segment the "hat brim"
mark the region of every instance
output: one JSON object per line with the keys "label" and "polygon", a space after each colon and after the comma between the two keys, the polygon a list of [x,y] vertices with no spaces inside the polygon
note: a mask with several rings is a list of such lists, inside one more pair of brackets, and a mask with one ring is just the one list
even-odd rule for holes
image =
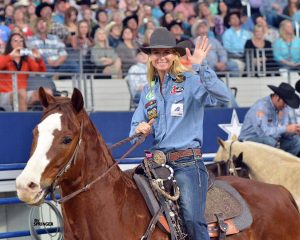
{"label": "hat brim", "polygon": [[147,47],[140,47],[141,50],[145,53],[149,55],[150,53],[151,55],[151,50],[154,49],[172,49],[176,50],[179,54],[181,56],[182,56],[186,55],[186,51],[185,48],[181,47],[175,47],[160,45],[153,45],[155,46]]}
{"label": "hat brim", "polygon": [[277,87],[272,85],[268,85],[268,87],[284,101],[290,107],[295,109],[299,107],[300,101],[299,97],[295,94],[295,93],[288,96],[288,97],[284,95],[284,94],[281,90],[281,89]]}

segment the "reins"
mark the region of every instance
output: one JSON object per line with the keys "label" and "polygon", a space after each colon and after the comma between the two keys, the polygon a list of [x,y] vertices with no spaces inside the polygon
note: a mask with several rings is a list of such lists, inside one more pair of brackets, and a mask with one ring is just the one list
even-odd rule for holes
{"label": "reins", "polygon": [[89,183],[84,186],[83,188],[79,189],[64,197],[58,200],[56,199],[54,194],[53,193],[57,185],[59,178],[65,173],[66,173],[72,164],[73,163],[75,164],[76,160],[82,140],[83,127],[83,123],[81,122],[79,138],[77,144],[73,153],[70,159],[66,164],[59,172],[56,177],[53,184],[50,187],[50,192],[52,196],[52,199],[60,204],[64,203],[69,200],[73,198],[79,194],[88,190],[96,183],[106,176],[109,172],[123,160],[137,147],[144,141],[147,136],[146,134],[137,133],[118,142],[112,145],[109,149],[111,150],[123,144],[132,140],[137,137],[139,137],[139,138],[134,145],[130,147],[130,148],[126,153],[122,155],[122,157],[111,166],[102,174],[98,177]]}

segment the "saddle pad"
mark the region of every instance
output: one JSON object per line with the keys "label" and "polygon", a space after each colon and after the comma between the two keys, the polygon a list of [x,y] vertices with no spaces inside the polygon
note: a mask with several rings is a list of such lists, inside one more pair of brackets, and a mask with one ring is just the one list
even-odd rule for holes
{"label": "saddle pad", "polygon": [[224,189],[237,199],[242,209],[241,214],[236,217],[235,217],[232,219],[235,226],[241,231],[242,231],[250,227],[253,221],[253,218],[248,206],[248,205],[246,202],[236,189],[231,186],[231,185],[224,181],[218,180],[215,181],[215,186]]}
{"label": "saddle pad", "polygon": [[207,194],[206,207],[205,215],[207,223],[209,224],[218,221],[215,215],[219,213],[223,213],[223,217],[226,221],[226,219],[231,219],[241,214],[242,210],[241,206],[237,199],[225,190],[222,188],[218,187],[214,185],[209,190]]}

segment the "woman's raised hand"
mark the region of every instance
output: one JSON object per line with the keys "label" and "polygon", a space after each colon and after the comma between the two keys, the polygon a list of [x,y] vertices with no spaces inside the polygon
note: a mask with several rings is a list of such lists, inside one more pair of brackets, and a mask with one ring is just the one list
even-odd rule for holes
{"label": "woman's raised hand", "polygon": [[197,40],[193,55],[191,53],[189,49],[187,47],[186,49],[186,53],[187,57],[193,65],[194,64],[202,64],[203,61],[206,57],[208,53],[211,48],[211,46],[206,36],[201,37],[203,38],[198,37]]}
{"label": "woman's raised hand", "polygon": [[16,58],[21,56],[20,51],[22,48],[20,47],[16,47],[18,48],[15,48],[11,51],[9,55],[13,58]]}

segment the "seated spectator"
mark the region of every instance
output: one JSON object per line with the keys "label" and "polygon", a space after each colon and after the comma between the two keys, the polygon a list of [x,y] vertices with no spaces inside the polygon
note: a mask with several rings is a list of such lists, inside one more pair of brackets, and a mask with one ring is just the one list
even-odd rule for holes
{"label": "seated spectator", "polygon": [[133,102],[136,106],[139,102],[141,93],[144,87],[147,83],[147,67],[148,55],[143,52],[139,49],[136,58],[137,63],[131,66],[126,77],[126,79],[128,82],[129,87],[131,95]]}
{"label": "seated spectator", "polygon": [[122,25],[120,25],[115,22],[111,22],[106,26],[105,30],[108,35],[109,46],[111,46],[113,48],[117,48],[117,47],[121,41],[121,39]]}
{"label": "seated spectator", "polygon": [[289,124],[289,110],[288,106],[295,109],[299,107],[300,100],[293,87],[287,83],[281,83],[278,87],[271,85],[267,85],[274,93],[257,101],[248,111],[245,116],[243,125],[239,136],[239,140],[246,141],[251,141],[269,145],[275,147],[277,147],[294,155],[300,157],[299,153],[300,153],[300,124]]}
{"label": "seated spectator", "polygon": [[182,20],[187,21],[189,16],[194,15],[195,15],[194,7],[194,3],[186,0],[180,0],[176,7],[174,8],[174,12],[177,13],[179,12],[183,14],[184,18],[184,19]]}
{"label": "seated spectator", "polygon": [[287,16],[291,18],[295,17],[294,16],[297,12],[299,10],[300,4],[298,0],[288,0],[288,1],[287,5],[283,8],[283,12],[282,13]]}
{"label": "seated spectator", "polygon": [[78,22],[77,27],[77,31],[76,29],[77,34],[72,36],[71,39],[71,44],[72,48],[76,50],[80,50],[82,55],[85,56],[86,56],[88,51],[93,45],[93,40],[89,38],[89,25],[87,21],[83,20],[82,20]]}
{"label": "seated spectator", "polygon": [[123,28],[127,28],[131,29],[133,35],[133,39],[141,43],[143,38],[143,34],[139,33],[139,20],[137,15],[135,14],[128,16],[123,20]]}
{"label": "seated spectator", "polygon": [[221,44],[216,38],[212,37],[209,36],[208,37],[209,27],[207,20],[198,20],[198,21],[193,29],[194,44],[196,42],[199,36],[207,36],[212,47],[211,48],[206,57],[207,63],[210,67],[211,68],[219,74],[221,74],[217,72],[225,72],[229,71],[231,76],[238,76],[239,74],[239,70],[238,66],[235,62],[230,59],[228,59],[227,53],[223,46]]}
{"label": "seated spectator", "polygon": [[49,26],[49,34],[55,35],[60,38],[59,39],[64,41],[67,37],[69,35],[69,31],[68,30],[64,25],[53,21],[52,18],[53,9],[53,5],[48,3],[49,2],[43,2],[36,6],[36,8],[35,10],[37,18],[43,18],[47,19]]}
{"label": "seated spectator", "polygon": [[254,28],[254,26],[255,26],[253,21],[251,17],[248,16],[247,11],[247,7],[243,7],[240,11],[240,18],[241,24],[241,28],[250,32],[253,32]]}
{"label": "seated spectator", "polygon": [[66,49],[65,44],[56,36],[48,33],[49,26],[49,22],[43,18],[39,18],[36,24],[36,35],[28,38],[27,44],[29,48],[37,48],[42,56],[46,63],[48,73],[49,72],[62,72],[79,73],[79,68],[74,59],[67,59],[68,55]]}
{"label": "seated spectator", "polygon": [[95,36],[94,41],[95,45],[91,50],[91,62],[93,62],[97,67],[97,72],[102,74],[111,76],[113,78],[122,78],[121,63],[121,61],[114,49],[109,46],[108,39],[106,33],[104,29],[98,28],[95,34]]}
{"label": "seated spectator", "polygon": [[54,74],[57,74],[64,72],[69,73],[79,73],[79,67],[75,60],[68,57],[65,45],[57,36],[48,33],[49,25],[49,21],[44,18],[39,18],[36,23],[36,35],[28,38],[27,44],[30,49],[34,48],[38,49],[39,52],[45,62],[47,67],[47,72],[53,73],[53,75],[34,76],[30,76],[29,83],[27,89],[29,91],[36,91],[41,85],[45,88],[49,89],[49,91],[55,91],[55,85],[52,79]]}
{"label": "seated spectator", "polygon": [[222,18],[219,16],[212,16],[207,3],[205,2],[199,2],[197,6],[198,16],[202,19],[207,21],[209,28],[209,35],[207,36],[213,37],[217,37],[215,38],[220,39],[224,31],[224,24]]}
{"label": "seated spectator", "polygon": [[163,27],[167,27],[174,19],[175,21],[175,18],[173,14],[171,13],[166,13],[160,20],[160,25]]}
{"label": "seated spectator", "polygon": [[37,17],[35,13],[36,9],[36,5],[32,3],[27,7],[27,13],[28,19],[27,21],[30,27],[30,29],[34,30],[32,29],[34,29],[34,25],[37,19]]}
{"label": "seated spectator", "polygon": [[140,7],[138,13],[138,21],[139,25],[138,29],[139,33],[144,34],[145,30],[149,27],[147,25],[151,24],[153,25],[152,27],[154,28],[158,26],[159,26],[159,21],[155,18],[152,15],[152,9],[150,4],[142,4],[144,5]]}
{"label": "seated spectator", "polygon": [[54,1],[54,7],[55,11],[52,18],[53,21],[58,23],[60,24],[64,24],[65,22],[65,15],[67,8],[66,4],[67,0],[58,0]]}
{"label": "seated spectator", "polygon": [[254,33],[252,39],[247,40],[246,44],[245,45],[245,52],[246,56],[248,54],[248,58],[245,59],[250,59],[250,67],[252,71],[255,71],[255,75],[264,74],[263,70],[270,71],[278,71],[279,67],[273,57],[272,46],[271,42],[268,42],[270,41],[264,39],[264,36],[263,27],[259,25],[256,25],[254,29]]}
{"label": "seated spectator", "polygon": [[223,45],[227,52],[229,53],[229,57],[238,64],[241,75],[243,72],[245,67],[244,56],[244,47],[247,40],[251,38],[251,33],[241,28],[240,23],[240,16],[238,12],[231,12],[228,16],[228,23],[231,27],[225,31],[222,37]]}
{"label": "seated spectator", "polygon": [[175,7],[176,7],[176,1],[174,0],[165,0],[161,1],[159,5],[162,12],[166,15],[167,13],[171,13],[173,12]]}
{"label": "seated spectator", "polygon": [[264,39],[270,41],[272,43],[279,38],[279,34],[278,30],[272,27],[273,26],[268,26],[268,25],[264,17],[260,16],[256,18],[256,24],[262,26],[264,34]]}
{"label": "seated spectator", "polygon": [[85,8],[84,10],[83,8],[82,15],[82,20],[84,20],[88,22],[89,26],[89,35],[90,33],[89,37],[91,37],[91,33],[93,28],[97,26],[97,23],[94,21],[93,16],[93,11],[89,8]]}
{"label": "seated spectator", "polygon": [[120,10],[115,10],[112,12],[111,21],[112,21],[116,23],[117,25],[122,26],[124,17],[124,12]]}
{"label": "seated spectator", "polygon": [[164,12],[160,9],[159,5],[161,2],[161,0],[154,0],[153,2],[152,11],[152,15],[155,19],[159,20],[160,18],[164,16]]}
{"label": "seated spectator", "polygon": [[108,21],[108,17],[107,13],[104,9],[100,9],[96,11],[95,18],[97,22],[97,25],[92,29],[91,36],[93,38],[95,37],[95,33],[99,27],[100,28],[105,29],[106,25],[107,27]]}
{"label": "seated spectator", "polygon": [[68,36],[65,42],[66,42],[69,47],[71,40],[72,36],[76,36],[77,34],[78,27],[77,22],[78,11],[75,7],[71,7],[66,11],[64,20],[64,24],[66,27],[68,31]]}
{"label": "seated spectator", "polygon": [[122,34],[121,33],[121,38],[122,42],[120,43],[116,49],[116,51],[121,60],[122,64],[122,70],[123,74],[126,74],[131,66],[136,63],[136,51],[138,47],[137,43],[136,42],[133,38],[133,34],[131,29],[129,28],[124,28]]}
{"label": "seated spectator", "polygon": [[268,24],[276,28],[278,27],[281,20],[281,17],[278,17],[278,14],[282,14],[283,12],[284,7],[287,5],[287,0],[264,0],[262,6],[260,10],[261,10],[262,15],[266,17],[266,20]]}
{"label": "seated spectator", "polygon": [[275,41],[273,45],[273,51],[275,60],[279,63],[282,68],[284,68],[292,70],[300,70],[300,40],[299,38],[295,36],[293,27],[292,22],[288,20],[285,20],[280,23],[280,28],[279,30],[280,34],[280,38]]}
{"label": "seated spectator", "polygon": [[26,21],[24,12],[22,8],[18,7],[19,8],[15,8],[14,12],[13,23],[9,25],[9,27],[11,30],[16,26],[17,26],[22,29],[22,31],[25,37],[32,36],[34,34],[32,30],[29,25]]}
{"label": "seated spectator", "polygon": [[10,4],[6,4],[8,5],[5,5],[4,12],[4,20],[3,18],[4,25],[8,26],[13,23],[13,22],[14,6]]}
{"label": "seated spectator", "polygon": [[[39,53],[36,49],[32,49],[32,54],[33,55],[29,56],[29,52],[25,53],[26,46],[24,36],[17,33],[13,33],[10,37],[8,41],[3,55],[0,56],[0,70],[9,71],[20,71],[45,72],[46,68],[45,64]],[[12,74],[2,73],[0,77],[0,91],[1,99],[0,106],[9,106],[12,104],[13,82],[12,84],[13,78]],[[17,74],[18,99],[19,111],[27,111],[27,92],[26,90],[27,86],[28,74]]]}
{"label": "seated spectator", "polygon": [[176,43],[178,43],[185,40],[189,39],[189,37],[185,35],[184,36],[184,31],[182,26],[182,22],[179,20],[173,20],[167,27],[168,30],[174,35],[176,39]]}

